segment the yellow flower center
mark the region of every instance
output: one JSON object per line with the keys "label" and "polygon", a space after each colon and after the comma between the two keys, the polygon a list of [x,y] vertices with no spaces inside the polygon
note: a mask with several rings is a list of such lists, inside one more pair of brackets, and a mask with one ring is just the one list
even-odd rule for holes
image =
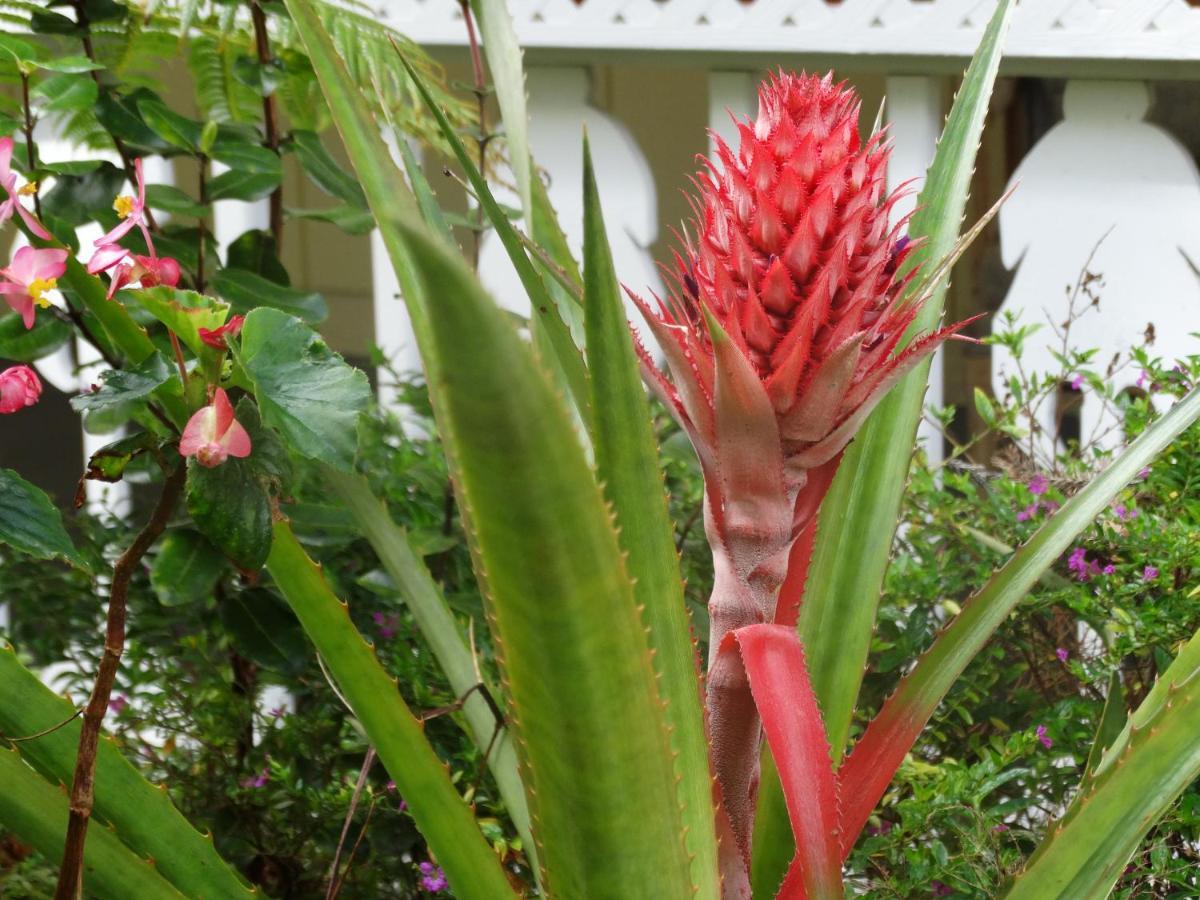
{"label": "yellow flower center", "polygon": [[38,181],[30,181],[25,184],[18,190],[18,194],[24,196],[31,196],[36,194],[38,190]]}
{"label": "yellow flower center", "polygon": [[134,197],[127,195],[120,195],[113,201],[113,208],[121,219],[126,218],[132,214],[134,205]]}
{"label": "yellow flower center", "polygon": [[43,308],[48,308],[51,304],[45,294],[49,291],[56,289],[56,278],[45,279],[37,278],[32,281],[28,287],[29,295],[36,304]]}

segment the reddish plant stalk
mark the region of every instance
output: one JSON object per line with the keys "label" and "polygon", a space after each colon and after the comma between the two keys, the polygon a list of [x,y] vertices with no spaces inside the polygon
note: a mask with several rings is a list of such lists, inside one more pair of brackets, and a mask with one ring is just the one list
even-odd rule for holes
{"label": "reddish plant stalk", "polygon": [[114,565],[107,616],[104,647],[95,682],[84,713],[70,795],[68,828],[54,900],[75,900],[82,892],[83,862],[87,831],[94,803],[96,757],[101,732],[124,647],[128,589],[132,579],[144,555],[162,534],[181,494],[186,478],[186,465],[181,460],[167,477],[157,504],[149,520]]}
{"label": "reddish plant stalk", "polygon": [[[271,64],[270,44],[265,14],[258,0],[251,0],[250,7],[255,39],[256,54],[261,68]],[[264,90],[264,95],[262,100],[265,137],[265,145],[278,156],[280,143],[278,115],[274,94]],[[283,211],[282,183],[269,196],[269,227],[275,241],[277,254],[282,252]]]}

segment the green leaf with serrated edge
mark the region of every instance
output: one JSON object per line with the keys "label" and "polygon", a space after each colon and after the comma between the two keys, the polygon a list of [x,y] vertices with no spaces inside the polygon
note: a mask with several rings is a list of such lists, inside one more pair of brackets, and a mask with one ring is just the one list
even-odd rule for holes
{"label": "green leaf with serrated edge", "polygon": [[282,285],[247,270],[224,267],[213,276],[211,286],[213,291],[229,302],[235,313],[245,315],[255,308],[267,307],[289,313],[310,324],[319,323],[328,317],[328,307],[321,293],[300,290]]}
{"label": "green leaf with serrated edge", "polygon": [[285,521],[274,524],[275,536],[267,569],[304,628],[406,802],[417,825],[446,874],[455,896],[468,900],[501,900],[515,895],[494,852],[483,837],[473,814],[449,779],[448,770],[426,740],[422,725],[415,719],[397,690],[395,680],[387,673],[351,621],[347,609],[330,590],[319,568],[309,559]]}
{"label": "green leaf with serrated edge", "polygon": [[342,166],[332,158],[315,132],[298,129],[292,132],[292,148],[305,171],[313,181],[324,191],[348,204],[362,208],[366,208],[366,199],[356,180],[345,172]]}
{"label": "green leaf with serrated edge", "polygon": [[371,213],[364,208],[346,204],[341,204],[336,206],[314,209],[285,207],[285,212],[290,218],[315,220],[331,224],[348,234],[357,235],[367,234],[374,229],[375,223]]}
{"label": "green leaf with serrated edge", "polygon": [[[370,543],[409,609],[457,697],[464,697],[478,682],[475,660],[449,606],[418,552],[413,549],[407,532],[395,523],[385,507],[362,476],[344,474],[326,466],[322,473],[325,480],[346,505],[363,535]],[[483,752],[492,747],[488,762],[508,811],[527,851],[537,848],[530,829],[529,811],[518,771],[515,751],[508,730],[497,722],[492,708],[478,693],[472,692],[464,704],[463,713],[475,744]],[[492,697],[499,700],[501,696],[492,685],[485,685]]]}
{"label": "green leaf with serrated edge", "polygon": [[206,468],[189,459],[187,482],[187,508],[195,524],[211,543],[242,569],[252,571],[259,569],[266,561],[271,545],[271,510],[268,492],[250,458],[241,459],[232,457],[216,467]]}
{"label": "green leaf with serrated edge", "polygon": [[464,171],[495,233],[505,248],[531,303],[531,321],[535,330],[540,329],[545,338],[554,361],[562,372],[581,419],[586,423],[590,419],[588,386],[582,355],[539,273],[530,261],[515,229],[494,197],[482,174],[472,160],[444,112],[439,108],[418,74],[404,59],[404,65]]}
{"label": "green leaf with serrated edge", "polygon": [[202,124],[174,112],[158,97],[143,97],[138,101],[137,106],[145,124],[161,138],[175,147],[188,152],[194,152],[198,146]]}
{"label": "green leaf with serrated edge", "polygon": [[14,312],[0,316],[0,358],[16,362],[32,362],[53,352],[66,343],[73,335],[72,327],[47,310],[38,309],[33,329],[26,329],[22,318]]}
{"label": "green leaf with serrated edge", "polygon": [[1057,898],[1101,899],[1107,898],[1148,831],[1200,773],[1200,633],[1195,635],[1160,677],[1147,697],[1132,715],[1093,775],[1085,778],[1062,820],[1050,827],[1046,837],[1004,895],[1012,900],[1050,900]]}
{"label": "green leaf with serrated edge", "polygon": [[22,553],[41,559],[60,559],[81,568],[86,568],[63,525],[61,515],[48,496],[39,488],[24,479],[15,472],[7,469],[0,469],[0,542]]}
{"label": "green leaf with serrated edge", "polygon": [[125,369],[111,369],[100,373],[101,384],[98,390],[71,398],[70,405],[75,411],[84,412],[103,410],[145,398],[172,377],[172,369],[161,353],[155,353],[140,363]]}
{"label": "green leaf with serrated edge", "polygon": [[1114,670],[1110,676],[1104,705],[1097,731],[1084,768],[1085,775],[1090,775],[1095,772],[1107,748],[1112,746],[1121,732],[1126,720],[1126,703],[1119,670]]}
{"label": "green leaf with serrated edge", "polygon": [[503,312],[493,304],[459,256],[416,224],[398,223],[410,248],[425,296],[440,298],[430,309],[432,344],[421,349],[439,360],[438,423],[452,466],[459,503],[471,537],[476,570],[500,647],[523,769],[548,890],[563,897],[624,896],[633,883],[648,897],[688,897],[693,891],[663,707],[645,633],[612,523],[564,404]]}
{"label": "green leaf with serrated edge", "polygon": [[[56,859],[62,856],[65,832],[62,825],[68,818],[67,798],[63,790],[45,780],[24,762],[16,750],[0,747],[0,823],[19,838],[35,847],[47,859]],[[151,862],[139,858],[114,835],[102,827],[93,827],[89,832],[84,854],[89,895],[117,900],[133,897],[149,900],[183,900],[184,896],[159,874]]]}
{"label": "green leaf with serrated edge", "polygon": [[700,682],[699,660],[692,637],[662,473],[660,469],[650,406],[645,394],[606,235],[588,144],[584,140],[584,289],[593,439],[597,474],[615,514],[621,548],[627,555],[626,566],[635,583],[635,601],[642,606],[670,728],[689,853],[693,856],[692,875],[702,898],[721,896],[712,784],[703,712],[697,700]]}
{"label": "green leaf with serrated edge", "polygon": [[115,482],[121,479],[126,468],[133,459],[149,450],[159,447],[160,439],[150,431],[140,431],[130,436],[122,438],[104,446],[93,453],[88,462],[84,478],[108,482]]}
{"label": "green leaf with serrated edge", "polygon": [[191,529],[173,529],[162,538],[150,570],[150,582],[160,602],[166,606],[187,604],[210,597],[218,579],[226,567],[224,557],[203,535]]}
{"label": "green leaf with serrated edge", "polygon": [[208,348],[199,337],[199,328],[214,330],[226,322],[230,306],[195,292],[164,286],[157,286],[152,288],[128,291],[122,295],[143,308],[172,331],[193,354],[201,357]]}
{"label": "green leaf with serrated edge", "polygon": [[504,126],[504,136],[508,149],[507,157],[515,179],[523,210],[527,220],[532,220],[532,176],[531,153],[528,137],[528,116],[525,83],[522,60],[523,52],[518,42],[512,19],[504,0],[471,0],[471,7],[478,23],[485,56]]}
{"label": "green leaf with serrated edge", "polygon": [[271,591],[251,588],[222,597],[218,607],[218,613],[222,624],[238,652],[262,668],[272,671],[298,675],[309,662],[311,651],[301,626],[290,608],[279,600]]}
{"label": "green leaf with serrated edge", "polygon": [[422,216],[432,232],[445,238],[450,246],[455,245],[452,229],[425,175],[421,165],[408,140],[401,134],[396,134],[396,144],[404,164],[407,177],[411,186]]}
{"label": "green leaf with serrated edge", "polygon": [[248,174],[272,175],[282,177],[283,172],[281,161],[277,154],[268,149],[252,143],[227,137],[218,137],[211,151],[212,158],[228,167],[232,171],[238,171]]}
{"label": "green leaf with serrated edge", "polygon": [[195,218],[202,218],[208,216],[212,210],[208,205],[199,203],[183,191],[171,185],[159,184],[148,184],[146,188],[146,205],[152,209]]}
{"label": "green leaf with serrated edge", "polygon": [[277,430],[293,450],[310,459],[321,461],[346,472],[352,469],[357,451],[358,419],[370,403],[372,394],[365,374],[345,363],[317,334],[299,320],[277,310],[260,308],[247,314],[236,358],[253,382],[262,422]]}
{"label": "green leaf with serrated edge", "polygon": [[858,834],[910,747],[952,684],[1035,583],[1040,573],[1054,563],[1122,490],[1147,465],[1200,416],[1200,389],[1187,395],[1142,434],[1040,528],[962,609],[903,679],[849,754],[839,774],[843,787],[842,833],[851,841]]}
{"label": "green leaf with serrated edge", "polygon": [[85,74],[64,73],[55,75],[40,82],[33,92],[44,101],[41,105],[41,111],[55,113],[75,113],[93,107],[98,97],[98,87],[95,81]]}
{"label": "green leaf with serrated edge", "polygon": [[231,169],[213,178],[208,185],[208,196],[210,201],[229,199],[248,201],[261,199],[269,195],[281,184],[282,174],[254,172],[237,169]]}
{"label": "green leaf with serrated edge", "polygon": [[[819,513],[816,542],[798,625],[806,649],[813,683],[825,717],[834,763],[843,754],[874,628],[875,616],[910,463],[929,369],[928,359],[906,376],[879,404],[846,451],[838,473]],[[956,242],[965,208],[968,188],[1007,29],[1015,6],[1014,0],[1000,0],[963,80],[935,154],[908,230],[911,236],[928,238],[911,257],[928,265],[941,259]],[[795,849],[774,768],[764,758],[751,874],[756,897],[773,897]],[[932,330],[943,315],[944,282],[919,312],[909,334]],[[846,546],[855,546],[854,554],[845,553]]]}
{"label": "green leaf with serrated edge", "polygon": [[[253,894],[217,853],[210,838],[199,833],[172,804],[165,791],[147,781],[123,755],[114,742],[101,740],[97,755],[95,802],[95,816],[115,830],[122,841],[140,856],[154,859],[157,871],[188,897],[249,897]],[[81,729],[78,720],[61,725],[76,711],[71,703],[44,685],[36,675],[21,665],[11,647],[0,643],[0,734],[12,736],[42,735],[36,740],[18,743],[22,757],[54,784],[70,784]],[[54,820],[58,829],[66,819],[66,813]],[[49,857],[59,858],[61,850]]]}

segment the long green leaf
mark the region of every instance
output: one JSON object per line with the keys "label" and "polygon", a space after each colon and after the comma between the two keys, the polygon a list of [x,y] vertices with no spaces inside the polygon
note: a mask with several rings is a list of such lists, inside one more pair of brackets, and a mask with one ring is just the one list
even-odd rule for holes
{"label": "long green leaf", "polygon": [[489,299],[459,257],[417,228],[404,228],[427,295],[442,298],[431,312],[432,348],[443,374],[438,423],[446,444],[500,655],[548,893],[564,897],[626,897],[633,884],[647,897],[688,897],[693,891],[663,707],[645,633],[605,503],[588,466],[566,408],[503,313]]}
{"label": "long green leaf", "polygon": [[1200,774],[1200,632],[1197,633],[1163,674],[1104,756],[1094,775],[1086,777],[1065,816],[1050,829],[1047,836],[1005,896],[1014,900],[1048,900],[1064,897],[1101,900],[1107,897],[1147,832],[1178,797]]}
{"label": "long green leaf", "polygon": [[400,696],[394,679],[382,668],[374,653],[351,622],[347,607],[331,592],[319,568],[309,558],[286,522],[278,521],[274,528],[274,539],[267,568],[315,646],[411,810],[416,823],[435,853],[457,897],[491,900],[515,896],[493,851],[484,839],[472,813],[451,782],[446,767],[430,747],[421,726]]}
{"label": "long green leaf", "polygon": [[590,418],[587,379],[582,357],[562,316],[541,275],[531,262],[516,230],[494,197],[482,173],[470,157],[465,147],[442,110],[438,106],[417,73],[405,59],[406,70],[441,128],[444,136],[466,174],[480,204],[509,257],[531,304],[531,321],[537,324],[533,327],[544,335],[554,360],[562,372],[580,415],[585,422]]}
{"label": "long green leaf", "polygon": [[[0,823],[36,848],[47,858],[56,858],[62,855],[68,810],[67,800],[63,791],[43,779],[22,761],[19,752],[0,748]],[[96,827],[89,835],[84,858],[87,894],[117,900],[134,897],[150,900],[181,900],[184,896],[159,875],[150,861],[137,857],[114,834]]]}
{"label": "long green leaf", "polygon": [[1095,519],[1130,481],[1190,425],[1200,418],[1200,390],[1192,391],[1141,435],[1038,530],[963,608],[899,685],[867,729],[841,769],[843,821],[842,836],[852,841],[884,792],[897,767],[950,687],[995,631],[1047,569]]}
{"label": "long green leaf", "polygon": [[[114,743],[106,740],[99,744],[96,773],[95,816],[109,826],[112,832],[99,828],[89,831],[88,849],[96,833],[114,834],[140,856],[154,859],[158,872],[187,897],[248,897],[253,893],[215,851],[211,838],[200,834],[176,809],[163,789],[150,784],[122,755]],[[71,703],[45,686],[34,674],[21,665],[11,647],[0,648],[0,734],[17,738],[41,733],[40,737],[15,744],[24,759],[55,784],[70,784],[81,727],[77,721],[51,731],[75,712]],[[67,816],[64,802],[61,818],[52,819],[55,827],[64,830]],[[62,846],[47,856],[58,859]]]}
{"label": "long green leaf", "polygon": [[[488,762],[511,817],[529,852],[535,850],[530,824],[528,807],[517,768],[516,756],[508,730],[498,723],[489,704],[476,692],[468,693],[481,682],[471,652],[444,597],[418,553],[414,551],[405,530],[396,523],[362,476],[348,475],[326,466],[323,470],[326,481],[347,506],[364,536],[373,547],[383,566],[397,587],[456,695],[467,696],[463,709],[473,741],[482,752],[490,749]],[[493,697],[499,696],[492,685],[484,684]]]}
{"label": "long green leaf", "polygon": [[645,394],[606,235],[589,147],[584,139],[584,292],[596,468],[606,497],[613,506],[628,569],[635,582],[635,599],[644,610],[660,686],[667,708],[689,849],[693,857],[693,876],[703,898],[721,896],[710,766],[700,694],[700,671],[683,592],[683,585],[658,457],[649,402]]}
{"label": "long green leaf", "polygon": [[[835,764],[843,753],[873,633],[876,611],[899,511],[924,396],[929,367],[928,360],[919,365],[879,404],[847,451],[819,516],[817,538],[798,625],[807,653],[813,683],[823,711]],[[927,267],[935,264],[955,246],[964,214],[970,179],[1001,55],[1002,45],[1016,2],[1000,0],[961,85],[932,162],[909,229],[910,236],[927,240],[912,257]],[[752,871],[756,896],[771,896],[783,875],[794,848],[773,768],[764,765]],[[945,282],[924,305],[909,334],[932,330],[943,315]]]}
{"label": "long green leaf", "polygon": [[528,117],[524,76],[522,65],[523,52],[518,43],[512,20],[504,0],[471,0],[471,6],[479,24],[492,81],[504,125],[504,133],[508,148],[508,156],[527,221],[532,219],[531,183],[532,179],[531,153],[528,138]]}

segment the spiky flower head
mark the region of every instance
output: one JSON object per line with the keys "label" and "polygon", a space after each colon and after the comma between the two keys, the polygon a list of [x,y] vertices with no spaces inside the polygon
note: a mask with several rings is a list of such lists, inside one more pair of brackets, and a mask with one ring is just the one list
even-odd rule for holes
{"label": "spiky flower head", "polygon": [[721,416],[715,390],[721,364],[714,345],[728,339],[747,364],[773,412],[786,467],[794,476],[835,459],[887,388],[955,329],[932,334],[899,354],[893,353],[920,306],[907,292],[915,270],[905,262],[915,245],[903,236],[907,218],[894,219],[893,209],[906,190],[887,191],[886,170],[891,147],[881,132],[861,141],[858,128],[860,101],[853,90],[826,77],[779,72],[761,86],[757,119],[737,123],[740,141],[736,151],[714,135],[715,156],[696,177],[699,196],[683,254],[677,254],[672,290],[656,311],[642,306],[667,360],[672,379],[657,375],[657,386],[688,429],[702,456],[715,457]]}

